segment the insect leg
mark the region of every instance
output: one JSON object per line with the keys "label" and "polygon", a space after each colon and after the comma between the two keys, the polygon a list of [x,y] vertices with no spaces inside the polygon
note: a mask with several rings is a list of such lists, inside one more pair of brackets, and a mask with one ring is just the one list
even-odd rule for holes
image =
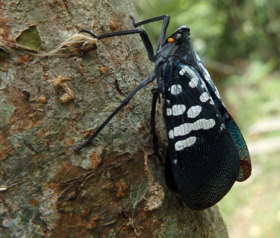
{"label": "insect leg", "polygon": [[133,22],[133,26],[136,27],[149,23],[161,20],[163,20],[163,22],[159,38],[157,45],[157,49],[156,52],[160,49],[164,41],[167,29],[167,28],[169,24],[170,17],[167,15],[164,15],[149,19],[136,23],[134,17],[132,16],[130,16]]}
{"label": "insect leg", "polygon": [[125,106],[138,91],[146,85],[152,82],[156,77],[156,73],[155,71],[151,71],[153,72],[143,81],[132,91],[129,94],[121,103],[121,105],[108,117],[93,135],[83,143],[81,145],[74,149],[75,152],[77,152],[87,145],[93,141],[102,130],[110,121],[121,109]]}
{"label": "insect leg", "polygon": [[154,50],[150,40],[145,30],[141,29],[136,29],[124,31],[114,32],[108,33],[101,35],[96,36],[96,35],[87,30],[82,29],[81,32],[85,32],[89,34],[95,38],[100,39],[117,36],[135,34],[139,34],[145,47],[148,54],[148,57],[150,61],[154,62]]}

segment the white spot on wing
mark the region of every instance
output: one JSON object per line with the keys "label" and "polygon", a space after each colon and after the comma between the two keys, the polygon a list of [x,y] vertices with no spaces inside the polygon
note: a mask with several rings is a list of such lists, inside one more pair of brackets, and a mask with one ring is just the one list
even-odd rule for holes
{"label": "white spot on wing", "polygon": [[197,117],[202,110],[202,107],[200,106],[192,106],[192,107],[188,109],[187,114],[189,118],[193,118]]}
{"label": "white spot on wing", "polygon": [[173,115],[175,116],[182,115],[186,110],[186,106],[182,104],[177,104],[179,105],[173,105],[172,108],[166,108],[166,115],[169,116]]}
{"label": "white spot on wing", "polygon": [[172,136],[173,136],[172,140],[174,137],[175,136],[183,136],[188,134],[192,131],[196,131],[202,129],[207,130],[214,127],[215,125],[216,124],[214,119],[200,119],[193,123],[185,123],[177,127],[174,127],[174,130],[173,130],[169,131],[169,139],[170,137],[170,132],[172,131]]}
{"label": "white spot on wing", "polygon": [[196,77],[197,78],[192,78],[190,82],[189,83],[189,87],[193,88],[197,87],[199,79]]}
{"label": "white spot on wing", "polygon": [[171,116],[172,115],[172,111],[171,108],[166,108],[166,114],[167,116]]}
{"label": "white spot on wing", "polygon": [[201,87],[203,88],[207,88],[205,83],[204,80],[201,80]]}
{"label": "white spot on wing", "polygon": [[182,91],[182,86],[179,84],[175,85],[172,85],[171,88],[171,94],[176,95],[180,94]]}
{"label": "white spot on wing", "polygon": [[190,76],[191,80],[190,79],[189,85],[192,89],[193,88],[197,87],[199,79],[198,78],[194,70],[192,70],[189,66],[185,66],[180,70],[179,74],[182,75],[186,74],[186,73]]}
{"label": "white spot on wing", "polygon": [[215,87],[215,93],[218,98],[221,99],[218,89]]}
{"label": "white spot on wing", "polygon": [[225,129],[226,128],[223,122],[221,125],[221,128]]}
{"label": "white spot on wing", "polygon": [[197,138],[193,136],[194,137],[190,137],[184,140],[179,141],[175,143],[175,150],[178,151],[183,150],[184,148],[192,146],[195,142],[196,142]]}
{"label": "white spot on wing", "polygon": [[211,84],[213,84],[212,79],[209,77],[211,76],[205,75],[205,79]]}
{"label": "white spot on wing", "polygon": [[197,87],[199,79],[198,78],[195,72],[189,67],[188,66],[184,67],[184,68],[186,72],[187,73],[188,73],[191,79],[190,83],[189,81],[189,86],[193,88],[196,87]]}
{"label": "white spot on wing", "polygon": [[174,139],[174,134],[173,130],[170,130],[168,134],[169,139]]}
{"label": "white spot on wing", "polygon": [[185,73],[185,72],[184,68],[180,70],[179,73],[180,75],[184,75]]}
{"label": "white spot on wing", "polygon": [[173,105],[172,110],[173,115],[175,116],[182,115],[186,110],[186,106],[182,104],[177,104],[179,105]]}
{"label": "white spot on wing", "polygon": [[207,102],[210,98],[208,93],[206,92],[205,92],[201,94],[200,98],[199,98],[201,102]]}
{"label": "white spot on wing", "polygon": [[200,61],[199,64],[203,70],[207,77],[208,76],[210,79],[210,74],[209,73],[202,63]]}

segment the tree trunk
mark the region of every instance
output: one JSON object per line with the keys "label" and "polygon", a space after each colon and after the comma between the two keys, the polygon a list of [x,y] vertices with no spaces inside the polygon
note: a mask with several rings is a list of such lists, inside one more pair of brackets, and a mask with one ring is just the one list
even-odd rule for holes
{"label": "tree trunk", "polygon": [[[136,15],[134,8],[128,0],[116,1],[79,0],[35,1],[11,1],[0,2],[1,39],[0,44],[0,166],[0,209],[1,237],[169,237],[227,237],[226,228],[216,206],[202,211],[194,211],[182,204],[179,195],[170,192],[166,187],[164,180],[164,168],[150,152],[152,147],[149,141],[149,123],[151,98],[150,85],[138,92],[128,105],[112,120],[93,143],[76,154],[72,151],[82,140],[90,135],[114,110],[131,90],[149,74],[152,66],[148,60],[142,43],[137,35],[109,38],[97,41],[98,49],[90,55],[78,52],[63,54],[68,45],[64,42],[82,29],[87,29],[99,34],[129,29],[133,29],[129,14]],[[49,57],[39,57],[38,49],[42,52],[52,51]],[[161,134],[165,134],[164,130],[160,130]]]}

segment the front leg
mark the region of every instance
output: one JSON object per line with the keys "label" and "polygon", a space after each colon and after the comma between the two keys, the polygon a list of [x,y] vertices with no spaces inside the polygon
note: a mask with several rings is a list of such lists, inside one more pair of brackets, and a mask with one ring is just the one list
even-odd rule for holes
{"label": "front leg", "polygon": [[132,16],[129,17],[133,20],[133,25],[135,28],[142,25],[157,21],[162,20],[163,20],[162,26],[159,38],[157,45],[157,48],[156,53],[160,49],[164,41],[168,25],[169,25],[170,17],[167,15],[162,15],[157,17],[145,20],[141,22],[136,23],[135,20],[136,19]]}

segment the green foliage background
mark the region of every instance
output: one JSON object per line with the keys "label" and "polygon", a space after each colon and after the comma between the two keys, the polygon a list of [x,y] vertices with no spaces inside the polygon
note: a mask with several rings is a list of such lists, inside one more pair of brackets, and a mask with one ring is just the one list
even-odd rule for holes
{"label": "green foliage background", "polygon": [[[278,56],[280,52],[278,37],[280,30],[279,16],[280,12],[280,2],[275,0],[268,1],[264,0],[242,0],[238,1],[224,0],[195,1],[177,0],[155,0],[151,1],[145,0],[134,0],[138,10],[140,19],[152,18],[150,17],[166,14],[172,17],[168,33],[172,32],[180,26],[184,24],[188,25],[191,29],[195,45],[200,54],[204,53],[209,57],[228,62],[241,58],[268,60],[274,56]],[[152,39],[157,39],[160,24],[153,23],[145,26]]]}
{"label": "green foliage background", "polygon": [[[250,237],[255,238],[280,238],[280,162],[279,158],[280,140],[280,86],[279,63],[280,48],[279,44],[280,26],[280,0],[212,0],[206,1],[200,0],[196,1],[176,0],[134,0],[139,14],[139,21],[168,13],[171,18],[167,36],[183,24],[191,27],[191,37],[195,48],[208,69],[231,113],[235,118],[245,137],[248,144],[253,165],[252,177],[243,183],[236,183],[231,191],[218,205],[227,225],[230,238]],[[161,26],[161,22],[147,24],[145,27],[154,44],[156,44]],[[262,127],[255,127],[259,123],[263,123]]]}

